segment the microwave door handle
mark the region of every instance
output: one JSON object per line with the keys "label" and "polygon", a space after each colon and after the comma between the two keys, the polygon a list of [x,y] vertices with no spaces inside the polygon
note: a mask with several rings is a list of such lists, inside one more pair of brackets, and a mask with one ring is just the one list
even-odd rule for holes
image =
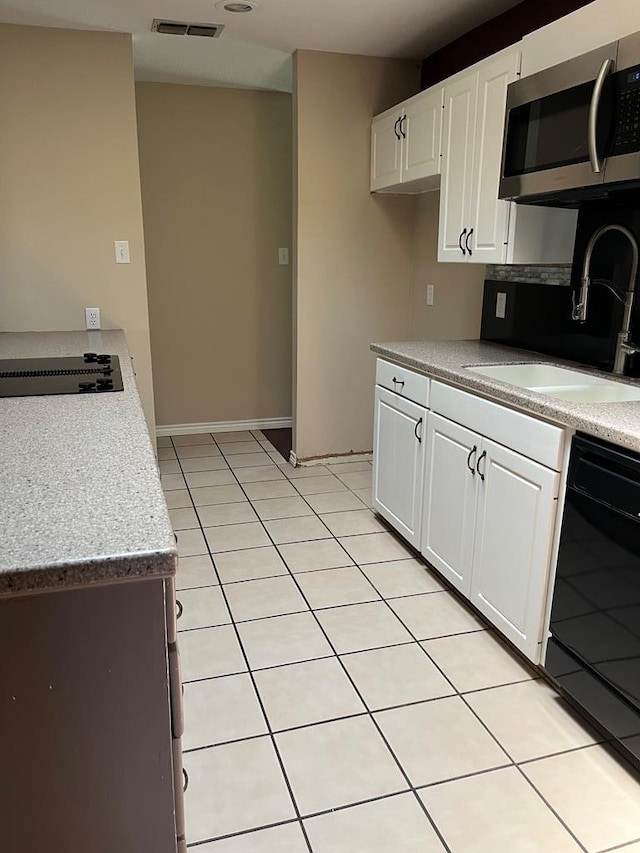
{"label": "microwave door handle", "polygon": [[600,160],[597,148],[597,124],[600,102],[604,86],[607,78],[613,68],[614,63],[612,59],[605,59],[597,76],[591,100],[588,123],[588,144],[589,154],[592,170],[596,174],[601,172],[603,167],[603,161]]}

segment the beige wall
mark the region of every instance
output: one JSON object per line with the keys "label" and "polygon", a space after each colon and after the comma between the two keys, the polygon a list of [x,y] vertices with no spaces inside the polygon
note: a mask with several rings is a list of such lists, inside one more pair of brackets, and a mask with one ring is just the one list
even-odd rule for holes
{"label": "beige wall", "polygon": [[287,94],[166,84],[143,83],[136,86],[157,421],[161,425],[291,417],[291,266],[278,265],[278,247],[291,247],[291,96]]}
{"label": "beige wall", "polygon": [[[417,197],[414,230],[414,260],[410,338],[416,340],[475,339],[479,337],[480,329],[485,266],[476,264],[437,263],[439,192],[432,192]],[[427,306],[427,284],[434,284],[434,306]]]}
{"label": "beige wall", "polygon": [[407,61],[302,51],[295,56],[294,104],[297,169],[294,197],[297,268],[294,272],[296,359],[295,369],[294,448],[299,458],[371,450],[375,360],[369,349],[370,342],[409,338],[410,330],[414,198],[369,194],[370,117],[418,91],[418,65]]}
{"label": "beige wall", "polygon": [[[0,329],[6,331],[84,329],[84,307],[100,307],[103,328],[124,328],[133,357],[140,391],[151,431],[154,417],[133,77],[131,39],[129,35],[0,25]],[[113,240],[130,241],[131,265],[115,265]]]}

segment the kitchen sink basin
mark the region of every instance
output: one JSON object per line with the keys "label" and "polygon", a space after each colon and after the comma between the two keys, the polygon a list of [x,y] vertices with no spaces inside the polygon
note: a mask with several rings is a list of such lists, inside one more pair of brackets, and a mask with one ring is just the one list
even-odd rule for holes
{"label": "kitchen sink basin", "polygon": [[523,363],[519,364],[468,366],[469,371],[559,399],[575,402],[598,403],[640,401],[640,387],[570,369],[542,363]]}

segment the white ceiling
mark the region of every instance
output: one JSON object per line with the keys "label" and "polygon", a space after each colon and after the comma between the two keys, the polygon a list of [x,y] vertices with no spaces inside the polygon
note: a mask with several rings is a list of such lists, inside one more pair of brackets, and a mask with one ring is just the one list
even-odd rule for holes
{"label": "white ceiling", "polygon": [[[235,85],[290,90],[290,61],[287,56],[298,48],[387,57],[422,58],[470,29],[517,4],[518,0],[258,0],[260,7],[250,14],[235,14],[216,9],[215,0],[0,0],[0,22],[60,27],[115,30],[133,33],[136,47],[136,75],[138,79],[223,85]],[[220,39],[188,38],[149,33],[153,18],[225,24],[226,28]]]}

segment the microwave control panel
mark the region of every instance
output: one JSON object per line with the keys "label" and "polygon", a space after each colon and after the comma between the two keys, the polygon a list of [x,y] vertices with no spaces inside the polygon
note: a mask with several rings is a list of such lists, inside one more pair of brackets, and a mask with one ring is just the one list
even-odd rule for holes
{"label": "microwave control panel", "polygon": [[619,71],[615,76],[615,90],[617,94],[617,110],[616,125],[611,154],[620,155],[640,151],[640,65]]}

